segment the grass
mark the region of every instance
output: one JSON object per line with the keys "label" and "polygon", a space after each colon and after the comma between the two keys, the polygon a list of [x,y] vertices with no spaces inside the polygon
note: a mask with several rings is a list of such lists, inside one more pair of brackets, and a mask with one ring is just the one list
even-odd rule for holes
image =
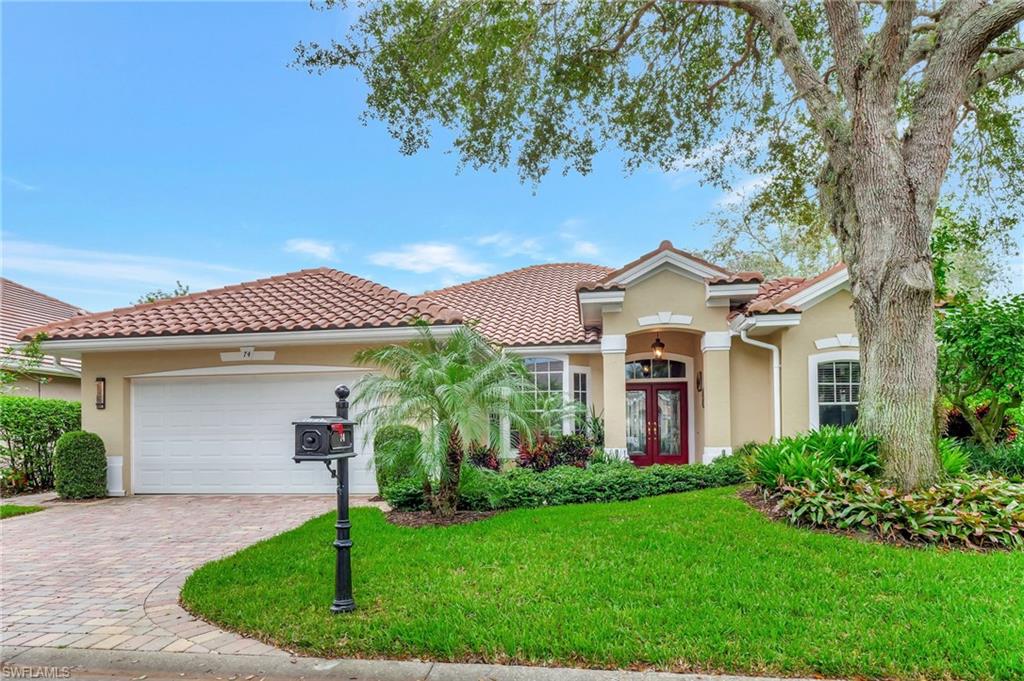
{"label": "grass", "polygon": [[0,504],[0,519],[5,519],[11,517],[32,513],[44,510],[44,508],[40,506],[30,506],[18,505],[7,503]]}
{"label": "grass", "polygon": [[190,577],[183,590],[184,603],[201,617],[305,653],[328,656],[407,657],[603,667],[876,677],[1018,679],[1024,675],[1024,552],[975,554],[924,549],[905,549],[797,529],[767,520],[736,498],[734,487],[617,503],[516,510],[472,525],[414,529],[392,526],[377,509],[353,509],[355,613],[334,617],[327,611],[333,595],[333,513],[202,568]]}

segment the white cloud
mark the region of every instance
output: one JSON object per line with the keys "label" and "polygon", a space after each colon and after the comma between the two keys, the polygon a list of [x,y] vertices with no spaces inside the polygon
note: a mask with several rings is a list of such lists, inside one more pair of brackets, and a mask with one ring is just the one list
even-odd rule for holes
{"label": "white cloud", "polygon": [[432,242],[402,245],[398,250],[377,252],[369,255],[369,261],[373,264],[421,274],[439,271],[461,276],[479,276],[491,270],[489,265],[464,252],[454,244]]}
{"label": "white cloud", "polygon": [[3,183],[9,186],[16,190],[26,192],[31,192],[38,191],[39,187],[22,181],[12,176],[3,175]]}
{"label": "white cloud", "polygon": [[595,257],[601,254],[598,246],[592,242],[584,240],[578,240],[573,243],[571,247],[571,253],[574,255],[584,257]]}
{"label": "white cloud", "polygon": [[320,260],[332,260],[335,256],[335,247],[329,243],[312,239],[304,238],[296,238],[288,240],[285,244],[284,249],[286,252],[307,255]]}
{"label": "white cloud", "polygon": [[[3,265],[5,273],[25,273],[46,275],[48,279],[70,281],[77,287],[85,289],[90,285],[100,284],[105,291],[115,287],[124,291],[125,302],[132,300],[148,288],[173,288],[177,280],[189,285],[193,292],[258,277],[258,273],[208,262],[143,255],[68,248],[44,243],[16,240],[5,240],[3,244]],[[123,289],[117,284],[126,284]]]}
{"label": "white cloud", "polygon": [[595,258],[599,256],[601,252],[597,244],[593,242],[580,237],[580,233],[586,225],[586,220],[576,217],[572,217],[563,221],[559,228],[558,236],[568,244],[570,254],[575,257],[590,258]]}
{"label": "white cloud", "polygon": [[734,208],[742,204],[749,199],[759,191],[771,183],[773,179],[772,175],[763,174],[751,176],[733,186],[731,190],[722,194],[715,202],[716,207],[721,208]]}
{"label": "white cloud", "polygon": [[522,255],[538,260],[546,258],[544,249],[541,240],[537,238],[528,238],[506,232],[497,232],[492,234],[481,236],[474,241],[477,246],[493,248],[500,257],[512,257]]}

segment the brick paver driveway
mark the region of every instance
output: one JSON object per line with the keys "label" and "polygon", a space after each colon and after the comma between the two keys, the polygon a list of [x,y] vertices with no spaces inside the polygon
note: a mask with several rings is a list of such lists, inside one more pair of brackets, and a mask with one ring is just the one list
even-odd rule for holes
{"label": "brick paver driveway", "polygon": [[199,565],[281,532],[333,508],[334,496],[241,495],[237,496],[137,496],[91,503],[54,505],[41,512],[3,520],[0,526],[2,541],[0,571],[0,626],[3,646],[36,646],[258,654],[287,654],[259,642],[222,631],[192,617],[177,605],[178,592],[187,575]]}

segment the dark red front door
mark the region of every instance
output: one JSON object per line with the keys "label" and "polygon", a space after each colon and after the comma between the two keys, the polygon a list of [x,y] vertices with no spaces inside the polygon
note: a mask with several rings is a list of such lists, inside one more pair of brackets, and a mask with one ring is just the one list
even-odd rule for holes
{"label": "dark red front door", "polygon": [[688,412],[686,383],[660,383],[626,383],[626,407],[627,411],[626,428],[628,454],[636,465],[667,464],[688,464]]}

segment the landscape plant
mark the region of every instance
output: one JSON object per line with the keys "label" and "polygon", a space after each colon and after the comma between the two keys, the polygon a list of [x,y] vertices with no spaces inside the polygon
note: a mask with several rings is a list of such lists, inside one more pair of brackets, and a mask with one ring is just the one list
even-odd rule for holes
{"label": "landscape plant", "polygon": [[[930,484],[941,475],[935,442],[936,354],[931,238],[939,202],[1008,231],[1016,224],[1024,201],[1024,77],[1023,1],[1019,0],[903,0],[896,2],[745,0],[649,0],[561,3],[544,1],[410,2],[396,0],[363,5],[346,21],[347,35],[326,43],[299,43],[295,63],[314,72],[353,67],[367,81],[367,115],[382,120],[406,154],[427,148],[438,127],[448,128],[461,162],[476,168],[516,165],[524,179],[537,182],[551,170],[591,172],[595,157],[611,145],[623,149],[628,170],[650,162],[671,175],[697,170],[705,180],[741,196],[746,216],[796,226],[796,237],[830,232],[848,269],[862,363],[859,422],[863,432],[878,438],[880,462],[902,491]],[[327,8],[344,6],[343,0],[324,0]]]}
{"label": "landscape plant", "polygon": [[432,512],[443,517],[454,516],[465,459],[471,447],[498,441],[500,421],[506,420],[514,430],[532,434],[534,426],[531,396],[534,386],[521,359],[502,348],[494,347],[471,326],[461,327],[445,337],[436,336],[427,324],[419,321],[417,338],[406,344],[365,349],[356,354],[355,362],[381,370],[362,378],[355,387],[353,404],[364,407],[361,419],[372,421],[377,429],[402,425],[415,427],[420,435],[409,462],[411,477],[420,488]]}
{"label": "landscape plant", "polygon": [[995,448],[1007,428],[1008,413],[1024,404],[1024,294],[1007,297],[971,300],[961,297],[937,315],[936,330],[938,338],[938,378],[941,394],[967,423],[975,440],[986,449]]}
{"label": "landscape plant", "polygon": [[104,443],[97,434],[84,431],[74,431],[63,434],[57,442],[54,455],[54,488],[62,499],[81,499],[105,497],[107,492],[106,483],[106,455]]}
{"label": "landscape plant", "polygon": [[43,490],[53,488],[53,456],[56,443],[63,434],[81,428],[81,408],[78,402],[30,397],[0,395],[0,457],[6,460],[2,475],[3,491],[10,493],[32,490]]}

